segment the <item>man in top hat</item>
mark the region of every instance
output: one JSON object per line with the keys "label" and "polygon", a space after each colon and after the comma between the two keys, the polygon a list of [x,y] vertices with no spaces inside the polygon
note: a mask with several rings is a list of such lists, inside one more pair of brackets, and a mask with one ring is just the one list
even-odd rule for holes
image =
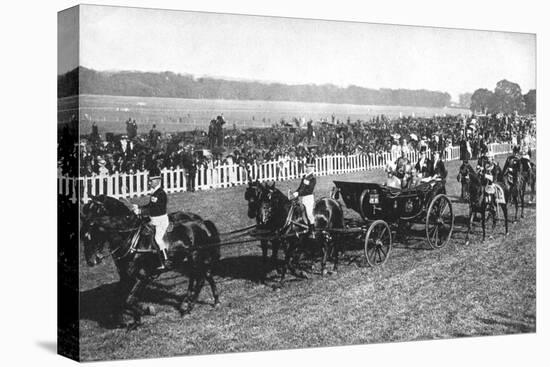
{"label": "man in top hat", "polygon": [[436,150],[432,153],[433,160],[431,164],[430,171],[430,176],[435,179],[441,179],[444,189],[446,186],[446,178],[448,173],[443,161],[442,161],[440,152]]}
{"label": "man in top hat", "polygon": [[431,160],[427,157],[426,150],[427,150],[425,146],[422,146],[420,150],[419,160],[418,161],[415,166],[415,169],[419,177],[424,178],[429,176],[432,168],[433,166]]}
{"label": "man in top hat", "polygon": [[167,214],[167,196],[162,187],[160,170],[157,169],[151,169],[149,180],[149,186],[152,192],[149,203],[140,207],[134,204],[133,211],[137,214],[144,213],[150,215],[150,222],[155,228],[155,241],[159,248],[160,252],[160,260],[161,264],[158,268],[160,271],[166,269],[168,260],[168,253],[167,255],[168,246],[164,240],[164,236],[169,225],[169,220]]}
{"label": "man in top hat", "polygon": [[308,219],[311,226],[314,222],[314,217],[313,213],[314,203],[314,196],[313,194],[316,183],[316,179],[314,175],[315,166],[313,158],[309,158],[306,163],[306,174],[302,178],[298,189],[294,192],[293,196],[299,199],[302,204],[304,205]]}

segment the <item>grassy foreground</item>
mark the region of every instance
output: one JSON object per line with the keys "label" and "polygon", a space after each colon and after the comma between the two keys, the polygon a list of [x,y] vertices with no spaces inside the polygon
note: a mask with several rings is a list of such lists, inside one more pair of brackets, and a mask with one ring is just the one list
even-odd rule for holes
{"label": "grassy foreground", "polygon": [[[144,325],[139,329],[128,333],[123,330],[106,328],[103,323],[105,310],[109,309],[109,296],[117,279],[116,271],[110,260],[96,268],[89,268],[81,261],[80,279],[81,295],[81,351],[83,360],[158,357],[164,356],[325,346],[534,332],[536,325],[536,222],[534,205],[526,206],[525,219],[510,225],[510,234],[505,238],[503,224],[499,223],[493,234],[489,224],[488,235],[493,235],[482,244],[479,224],[475,228],[470,245],[465,246],[467,205],[457,202],[460,188],[455,178],[460,163],[450,162],[447,187],[456,217],[453,239],[448,246],[440,250],[429,250],[423,239],[413,235],[395,244],[387,263],[379,268],[369,268],[362,259],[361,243],[349,243],[339,274],[323,277],[315,273],[307,280],[290,278],[283,290],[275,292],[268,286],[256,284],[261,270],[261,251],[256,243],[222,248],[222,260],[216,276],[221,292],[222,307],[214,309],[209,288],[205,287],[200,297],[201,302],[190,315],[182,318],[175,308],[186,287],[187,279],[173,272],[163,274],[143,295],[144,302],[155,307],[156,315],[144,317]],[[253,224],[247,217],[243,186],[206,192],[172,194],[169,199],[170,210],[185,210],[194,212],[214,221],[221,233]],[[327,195],[334,179],[381,181],[384,174],[378,170],[339,176],[323,177],[318,180],[316,198]],[[283,192],[297,187],[298,181],[276,183]],[[355,213],[346,210],[346,218],[359,219]],[[514,210],[509,207],[513,219]]]}

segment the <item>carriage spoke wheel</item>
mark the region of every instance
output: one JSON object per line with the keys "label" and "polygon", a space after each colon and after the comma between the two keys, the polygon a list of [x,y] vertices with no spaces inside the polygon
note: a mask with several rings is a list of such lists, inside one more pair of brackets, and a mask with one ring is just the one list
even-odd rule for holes
{"label": "carriage spoke wheel", "polygon": [[434,249],[438,249],[444,247],[449,241],[451,237],[454,225],[454,215],[451,203],[447,196],[443,194],[439,194],[430,203],[426,216],[426,238],[429,245]]}
{"label": "carriage spoke wheel", "polygon": [[366,259],[369,265],[373,267],[383,265],[387,260],[390,254],[392,247],[392,236],[390,228],[386,222],[382,220],[377,220],[371,224],[365,236],[364,253]]}

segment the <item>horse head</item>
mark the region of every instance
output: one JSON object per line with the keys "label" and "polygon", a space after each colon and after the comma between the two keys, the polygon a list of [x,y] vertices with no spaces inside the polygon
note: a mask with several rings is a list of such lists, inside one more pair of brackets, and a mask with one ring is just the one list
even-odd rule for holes
{"label": "horse head", "polygon": [[290,207],[290,202],[286,196],[279,190],[275,188],[275,183],[271,184],[266,183],[263,187],[263,190],[259,197],[259,206],[257,218],[258,224],[262,226],[274,227],[276,228],[279,223],[277,221],[286,219],[281,217],[283,217]]}
{"label": "horse head", "polygon": [[244,198],[248,203],[248,214],[247,212],[249,218],[255,218],[257,214],[259,206],[259,201],[263,191],[263,185],[256,180],[254,183],[249,181],[248,186],[245,191]]}
{"label": "horse head", "polygon": [[103,252],[108,242],[112,254],[117,248],[121,249],[128,240],[128,235],[134,230],[142,227],[141,224],[145,219],[141,218],[130,212],[128,216],[110,216],[90,217],[81,222],[80,239],[83,245],[85,259],[88,266],[94,266],[99,265],[104,257]]}

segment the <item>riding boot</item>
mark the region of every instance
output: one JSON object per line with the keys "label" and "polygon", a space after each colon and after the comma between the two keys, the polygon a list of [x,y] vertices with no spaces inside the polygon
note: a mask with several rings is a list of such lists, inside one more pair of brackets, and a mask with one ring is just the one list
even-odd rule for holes
{"label": "riding boot", "polygon": [[161,270],[166,270],[168,267],[169,266],[168,261],[168,257],[167,250],[165,249],[161,250],[160,250],[159,254],[160,266],[156,269]]}

